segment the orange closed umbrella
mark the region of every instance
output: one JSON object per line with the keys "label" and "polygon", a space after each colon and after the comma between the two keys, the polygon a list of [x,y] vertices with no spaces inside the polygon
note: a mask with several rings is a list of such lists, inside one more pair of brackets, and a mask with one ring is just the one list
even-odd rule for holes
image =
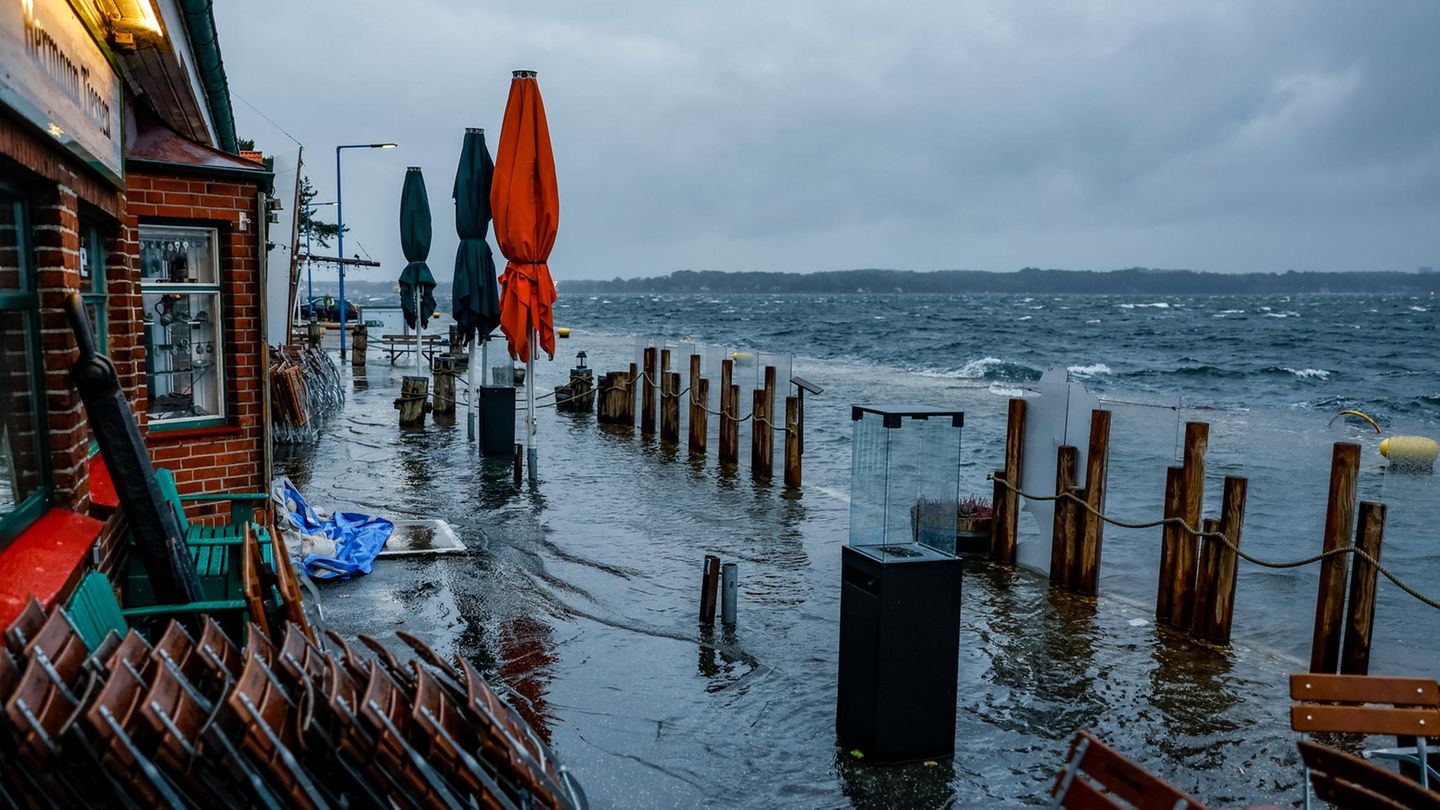
{"label": "orange closed umbrella", "polygon": [[559,199],[548,127],[535,71],[514,71],[497,150],[490,200],[497,242],[508,263],[500,279],[502,287],[500,324],[512,356],[530,361],[535,353],[532,341],[538,337],[540,347],[553,359],[555,344],[552,307],[557,294],[546,263],[558,231]]}
{"label": "orange closed umbrella", "polygon": [[534,444],[535,415],[534,374],[535,340],[553,361],[555,345],[552,308],[557,294],[546,263],[558,231],[559,201],[548,126],[534,71],[518,70],[514,72],[497,149],[490,197],[496,240],[508,263],[501,277],[500,329],[506,336],[511,357],[523,357],[526,363],[526,452],[530,481],[535,483],[537,454]]}

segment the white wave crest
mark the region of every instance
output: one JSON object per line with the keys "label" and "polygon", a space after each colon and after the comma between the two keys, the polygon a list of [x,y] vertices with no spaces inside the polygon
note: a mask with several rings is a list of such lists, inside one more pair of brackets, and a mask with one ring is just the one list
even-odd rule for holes
{"label": "white wave crest", "polygon": [[1016,319],[1019,321],[1027,321],[1031,320],[1033,316],[1027,315],[1026,315]]}
{"label": "white wave crest", "polygon": [[1429,311],[1427,308],[1419,306],[1413,306],[1413,305],[1409,307],[1409,310],[1416,312],[1420,312],[1424,313]]}
{"label": "white wave crest", "polygon": [[1023,389],[998,383],[992,383],[987,389],[990,393],[998,396],[1010,398],[1017,397],[1022,397],[1025,393]]}
{"label": "white wave crest", "polygon": [[1068,366],[1067,371],[1073,374],[1081,376],[1093,376],[1113,373],[1110,367],[1103,363],[1096,363],[1085,366]]}
{"label": "white wave crest", "polygon": [[1323,369],[1310,368],[1300,369],[1299,370],[1283,366],[1283,370],[1291,373],[1300,378],[1310,378],[1323,380],[1328,379],[1330,372]]}

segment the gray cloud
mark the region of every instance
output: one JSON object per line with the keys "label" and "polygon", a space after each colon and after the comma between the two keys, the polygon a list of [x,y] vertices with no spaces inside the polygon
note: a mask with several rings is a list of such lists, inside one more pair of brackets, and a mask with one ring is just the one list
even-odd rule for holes
{"label": "gray cloud", "polygon": [[[216,11],[232,89],[306,144],[309,173],[326,195],[334,193],[334,144],[395,139],[401,150],[345,154],[346,222],[391,276],[402,267],[396,221],[404,166],[424,167],[437,225],[431,264],[441,276],[451,271],[455,241],[449,192],[464,126],[485,126],[494,147],[512,67],[539,69],[560,175],[563,220],[552,263],[557,279],[645,275],[683,268],[805,270],[863,267],[1014,269],[1025,265],[1106,268],[1138,264],[1224,271],[1296,269],[1403,269],[1440,264],[1440,104],[1435,103],[1440,5],[1422,0],[1374,5],[1301,2],[1050,3],[660,2],[276,2],[217,3]],[[273,152],[289,142],[240,102],[239,127]]]}

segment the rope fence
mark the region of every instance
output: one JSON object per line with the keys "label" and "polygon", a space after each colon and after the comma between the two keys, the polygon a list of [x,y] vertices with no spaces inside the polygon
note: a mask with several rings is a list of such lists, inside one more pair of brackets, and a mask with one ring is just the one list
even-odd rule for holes
{"label": "rope fence", "polygon": [[1382,575],[1403,591],[1429,607],[1440,609],[1440,602],[1421,593],[1402,580],[1366,551],[1352,544],[1335,548],[1300,559],[1287,561],[1272,561],[1257,557],[1243,550],[1222,532],[1197,529],[1180,517],[1163,518],[1150,521],[1125,521],[1103,513],[1081,498],[1069,492],[1052,495],[1042,495],[1025,492],[1002,477],[991,473],[986,478],[1028,500],[1053,502],[1065,500],[1072,502],[1106,523],[1122,528],[1135,529],[1157,528],[1166,525],[1176,526],[1197,537],[1209,537],[1217,539],[1240,558],[1262,567],[1274,569],[1287,569],[1303,567],[1340,554],[1353,554],[1369,563]]}

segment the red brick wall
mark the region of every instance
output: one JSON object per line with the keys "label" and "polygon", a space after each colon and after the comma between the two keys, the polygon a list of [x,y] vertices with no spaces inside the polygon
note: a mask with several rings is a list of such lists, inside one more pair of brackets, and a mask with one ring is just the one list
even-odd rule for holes
{"label": "red brick wall", "polygon": [[[144,174],[132,171],[127,177],[126,240],[137,248],[141,223],[195,224],[218,228],[223,307],[222,320],[225,355],[227,422],[226,426],[188,430],[153,430],[146,438],[155,464],[173,469],[181,492],[256,491],[264,489],[261,407],[265,349],[261,339],[258,234],[264,220],[257,207],[257,184]],[[138,399],[145,398],[143,344],[130,349],[141,357],[137,367],[126,369],[138,375]],[[132,295],[138,307],[140,281],[134,271]],[[137,324],[132,333],[141,340],[141,327]],[[242,229],[241,213],[247,221]]]}

